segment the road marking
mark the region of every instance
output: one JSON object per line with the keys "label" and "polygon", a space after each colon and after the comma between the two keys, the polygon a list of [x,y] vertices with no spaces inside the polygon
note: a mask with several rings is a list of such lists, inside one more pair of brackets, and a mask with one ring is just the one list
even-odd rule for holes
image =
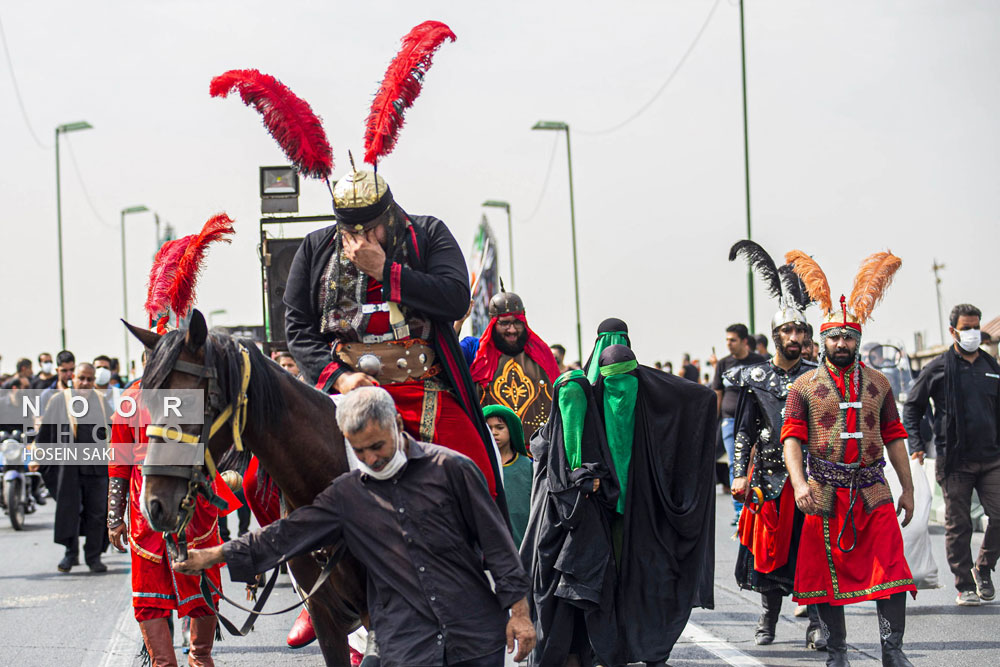
{"label": "road marking", "polygon": [[82,664],[97,667],[131,667],[142,645],[141,635],[138,624],[135,620],[131,597],[131,581],[127,578],[123,585],[114,596],[112,608],[118,608],[122,610],[115,623],[107,643],[92,642],[88,655]]}
{"label": "road marking", "polygon": [[763,663],[733,646],[722,639],[693,623],[689,622],[686,626],[682,636],[701,648],[711,653],[722,660],[727,664],[737,667],[764,667]]}

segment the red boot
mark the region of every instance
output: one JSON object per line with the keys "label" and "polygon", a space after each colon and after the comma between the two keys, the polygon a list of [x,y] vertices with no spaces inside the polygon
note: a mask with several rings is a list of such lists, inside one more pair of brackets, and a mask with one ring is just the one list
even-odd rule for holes
{"label": "red boot", "polygon": [[304,606],[288,634],[287,640],[287,644],[290,648],[295,649],[304,647],[316,640],[316,634],[310,617],[307,609]]}

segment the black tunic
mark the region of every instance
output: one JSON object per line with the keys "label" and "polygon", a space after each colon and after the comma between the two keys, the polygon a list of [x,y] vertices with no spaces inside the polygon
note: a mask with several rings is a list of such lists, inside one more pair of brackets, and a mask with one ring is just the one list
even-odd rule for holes
{"label": "black tunic", "polygon": [[[265,528],[225,544],[223,551],[231,577],[237,581],[251,581],[256,573],[263,572],[296,555],[342,540],[350,552],[367,567],[369,608],[385,667],[450,664],[485,656],[500,650],[505,642],[506,609],[527,595],[530,586],[504,520],[488,493],[481,474],[471,460],[444,447],[418,442],[407,435],[408,459],[405,469],[390,480],[379,481],[356,471],[339,476],[312,502]],[[483,571],[484,561],[496,584],[494,593]]]}

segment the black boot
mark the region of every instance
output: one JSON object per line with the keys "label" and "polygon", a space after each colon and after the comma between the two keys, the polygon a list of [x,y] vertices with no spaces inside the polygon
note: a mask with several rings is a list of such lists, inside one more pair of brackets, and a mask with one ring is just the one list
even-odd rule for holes
{"label": "black boot", "polygon": [[905,614],[906,592],[899,592],[886,599],[880,599],[876,601],[882,652],[882,663],[884,667],[913,667],[912,663],[908,660],[902,650],[905,627]]}
{"label": "black boot", "polygon": [[847,657],[846,632],[844,610],[842,606],[833,606],[827,603],[816,604],[818,615],[828,630],[827,649],[827,657],[826,666],[831,667],[851,667]]}
{"label": "black boot", "polygon": [[761,593],[762,606],[763,610],[759,619],[755,635],[755,643],[758,645],[767,645],[772,644],[775,638],[775,634],[776,626],[780,613],[782,598],[781,594],[777,592]]}
{"label": "black boot", "polygon": [[827,631],[820,617],[815,605],[808,605],[807,610],[809,621],[806,636],[806,645],[807,649],[821,651],[825,651],[827,647]]}

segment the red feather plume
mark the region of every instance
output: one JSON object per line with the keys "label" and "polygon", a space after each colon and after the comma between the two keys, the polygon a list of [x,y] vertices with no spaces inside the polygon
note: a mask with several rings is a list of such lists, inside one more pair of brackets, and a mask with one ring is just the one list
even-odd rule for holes
{"label": "red feather plume", "polygon": [[253,69],[243,70],[231,70],[212,79],[210,86],[211,97],[225,97],[234,90],[238,90],[243,102],[248,106],[253,105],[262,116],[265,126],[300,173],[319,179],[328,179],[333,169],[332,151],[320,119],[306,102],[294,94],[289,88],[273,77]]}
{"label": "red feather plume", "polygon": [[179,260],[173,282],[169,289],[170,306],[179,319],[186,316],[194,302],[196,284],[201,271],[203,261],[208,245],[216,241],[231,242],[231,235],[235,233],[232,220],[226,213],[220,213],[207,221],[200,232],[190,243]]}
{"label": "red feather plume", "polygon": [[381,85],[373,101],[370,113],[366,122],[365,145],[365,162],[375,165],[378,159],[389,154],[393,149],[404,120],[404,113],[412,104],[421,91],[423,80],[432,63],[433,55],[445,40],[456,41],[456,36],[446,24],[436,21],[426,21],[412,29],[403,39],[400,51],[388,67]]}
{"label": "red feather plume", "polygon": [[147,298],[144,308],[148,316],[151,327],[157,317],[168,310],[170,298],[169,291],[174,281],[179,261],[195,235],[189,235],[184,237],[166,242],[159,249],[156,255],[150,272],[147,290]]}

